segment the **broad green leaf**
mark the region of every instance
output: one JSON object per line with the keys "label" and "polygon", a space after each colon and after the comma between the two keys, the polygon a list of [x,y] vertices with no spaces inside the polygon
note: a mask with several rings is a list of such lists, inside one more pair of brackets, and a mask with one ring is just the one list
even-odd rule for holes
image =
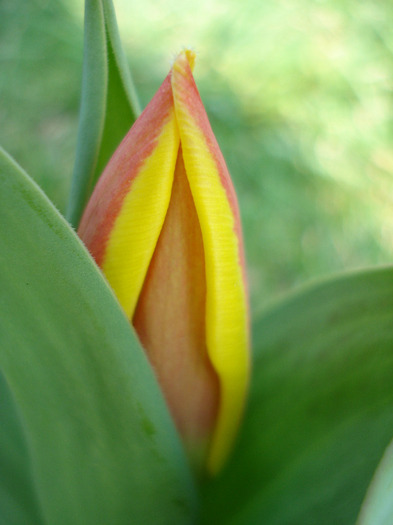
{"label": "broad green leaf", "polygon": [[393,522],[393,443],[392,441],[384,454],[368,490],[365,500],[363,504],[357,525],[391,525]]}
{"label": "broad green leaf", "polygon": [[73,226],[77,227],[85,205],[102,171],[112,154],[139,114],[139,105],[119,37],[115,15],[111,0],[85,0],[85,21],[84,54],[81,107],[75,165],[67,217]]}
{"label": "broad green leaf", "polygon": [[248,409],[234,456],[220,477],[204,486],[204,523],[239,525],[251,524],[278,525],[354,525],[369,482],[383,451],[393,434],[393,269],[388,268],[346,276],[314,286],[291,297],[269,311],[255,324],[253,337],[255,350],[254,371]]}
{"label": "broad green leaf", "polygon": [[0,525],[37,525],[41,524],[39,505],[34,488],[27,445],[20,419],[13,399],[4,377],[0,371]]}
{"label": "broad green leaf", "polygon": [[190,523],[194,502],[192,482],[180,443],[151,369],[131,327],[98,269],[73,231],[38,188],[5,154],[0,153],[0,366],[16,404],[27,442],[35,485],[45,522],[51,525],[161,524]]}

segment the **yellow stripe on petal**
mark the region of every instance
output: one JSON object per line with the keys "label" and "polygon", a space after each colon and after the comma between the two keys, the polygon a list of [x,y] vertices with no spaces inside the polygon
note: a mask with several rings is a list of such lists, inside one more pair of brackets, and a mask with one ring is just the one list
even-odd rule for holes
{"label": "yellow stripe on petal", "polygon": [[194,83],[186,54],[182,53],[174,63],[172,75],[172,87],[185,167],[201,228],[205,254],[206,288],[206,329],[207,351],[220,380],[220,404],[218,418],[213,434],[207,461],[207,468],[210,473],[215,473],[220,470],[233,444],[243,410],[249,375],[249,350],[247,294],[245,288],[241,237],[235,199],[227,170],[211,129]]}
{"label": "yellow stripe on petal", "polygon": [[179,137],[175,117],[171,109],[172,116],[163,128],[155,148],[150,156],[146,159],[123,202],[122,207],[117,217],[107,243],[105,254],[102,263],[102,268],[105,275],[127,315],[131,319],[134,313],[139,295],[164,222],[170,199],[176,162],[179,146]]}

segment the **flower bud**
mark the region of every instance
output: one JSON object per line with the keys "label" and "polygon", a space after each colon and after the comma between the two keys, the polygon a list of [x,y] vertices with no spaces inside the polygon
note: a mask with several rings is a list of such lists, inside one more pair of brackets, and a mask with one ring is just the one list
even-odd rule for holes
{"label": "flower bud", "polygon": [[177,57],[171,71],[149,104],[116,150],[99,180],[83,215],[78,232],[108,280],[127,316],[134,327],[153,367],[175,423],[193,462],[202,465],[211,474],[218,472],[226,459],[233,443],[243,410],[249,375],[248,307],[242,237],[237,201],[227,168],[209,123],[192,75],[194,53],[185,50]]}

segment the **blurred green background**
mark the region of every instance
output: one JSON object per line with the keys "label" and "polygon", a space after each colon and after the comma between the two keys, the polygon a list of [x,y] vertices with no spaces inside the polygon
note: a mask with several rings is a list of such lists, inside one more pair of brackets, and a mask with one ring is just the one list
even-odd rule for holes
{"label": "blurred green background", "polygon": [[[114,0],[123,42],[142,105],[147,103],[168,71],[174,56],[183,47],[192,47],[199,55],[194,75],[238,192],[244,227],[253,310],[256,314],[271,300],[305,281],[334,272],[392,262],[393,255],[393,4],[387,1],[363,0],[310,1],[302,0],[188,0]],[[74,156],[81,80],[83,29],[83,0],[0,0],[0,142],[41,186],[61,211],[65,210]]]}

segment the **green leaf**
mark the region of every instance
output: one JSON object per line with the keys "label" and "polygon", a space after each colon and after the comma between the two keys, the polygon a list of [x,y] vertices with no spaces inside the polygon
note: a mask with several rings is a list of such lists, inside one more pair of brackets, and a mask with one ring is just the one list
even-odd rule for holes
{"label": "green leaf", "polygon": [[204,485],[204,523],[240,525],[255,523],[267,525],[349,525],[355,522],[369,482],[383,451],[393,435],[393,269],[387,268],[342,277],[310,288],[289,298],[266,313],[254,326],[254,370],[248,409],[234,455],[221,477]]}
{"label": "green leaf", "polygon": [[37,525],[42,523],[37,496],[34,492],[34,487],[27,445],[20,419],[13,399],[4,377],[0,371],[0,501],[0,525]]}
{"label": "green leaf", "polygon": [[67,216],[72,226],[77,227],[86,203],[102,171],[112,154],[139,114],[139,105],[120,40],[112,0],[85,0],[85,23],[84,56],[81,107],[75,165]]}
{"label": "green leaf", "polygon": [[368,490],[365,500],[363,504],[357,525],[391,525],[393,522],[393,442],[391,442],[384,455],[380,463]]}
{"label": "green leaf", "polygon": [[97,267],[73,231],[33,182],[2,151],[0,160],[0,366],[17,405],[27,442],[35,485],[45,522],[52,525],[127,524],[181,524],[190,522],[194,505],[194,495],[191,477],[178,436],[150,367],[132,329]]}

